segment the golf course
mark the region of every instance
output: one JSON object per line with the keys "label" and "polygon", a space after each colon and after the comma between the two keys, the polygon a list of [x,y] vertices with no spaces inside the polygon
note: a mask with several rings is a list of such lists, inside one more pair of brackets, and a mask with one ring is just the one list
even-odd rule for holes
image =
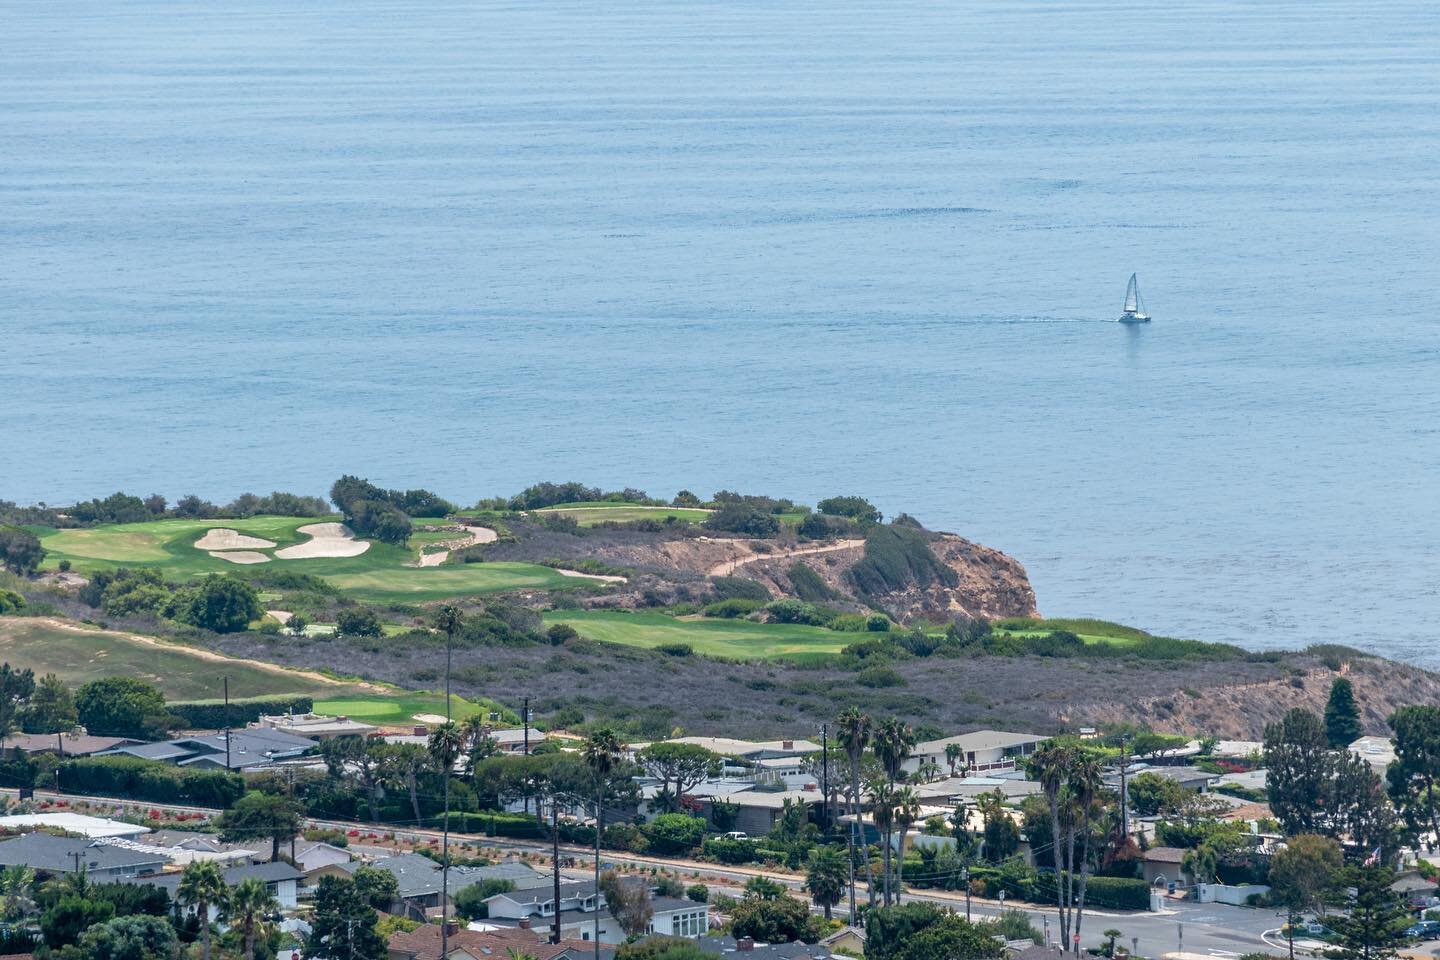
{"label": "golf course", "polygon": [[858,634],[837,632],[822,627],[791,624],[765,624],[742,619],[725,619],[694,617],[676,617],[661,613],[599,610],[558,610],[544,614],[546,624],[566,623],[584,636],[597,641],[652,648],[670,644],[686,644],[697,654],[734,659],[812,659],[837,653],[845,646],[862,637]]}
{"label": "golf course", "polygon": [[[122,567],[158,569],[166,578],[183,582],[206,574],[231,573],[259,567],[320,576],[355,598],[379,602],[421,602],[463,595],[492,593],[521,589],[574,589],[585,583],[547,567],[528,563],[460,563],[428,567],[417,566],[419,547],[457,534],[422,533],[409,548],[372,541],[333,540],[364,551],[357,555],[285,557],[287,552],[301,552],[318,539],[300,528],[332,526],[337,518],[259,517],[211,520],[169,519],[81,528],[29,528],[41,539],[49,562],[68,560],[77,573]],[[245,542],[239,551],[206,549],[195,545],[216,530],[231,530],[241,537],[270,544],[262,547]],[[243,559],[240,563],[224,558],[226,552]]]}

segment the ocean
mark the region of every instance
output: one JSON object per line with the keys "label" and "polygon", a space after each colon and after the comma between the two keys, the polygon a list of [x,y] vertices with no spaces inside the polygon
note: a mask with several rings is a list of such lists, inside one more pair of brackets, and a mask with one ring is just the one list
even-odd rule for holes
{"label": "ocean", "polygon": [[[1430,0],[929,1],[689,0],[494,2],[83,0],[61,4],[0,0],[0,497],[60,503],[121,490],[227,499],[244,490],[320,493],[343,471],[468,502],[548,479],[706,494],[725,488],[805,499],[852,493],[1012,553],[1027,566],[1045,614],[1103,616],[1163,633],[1271,648],[1335,641],[1440,668],[1440,483],[1440,180],[1440,21]],[[1155,322],[1140,329],[1114,323],[1132,270]]]}

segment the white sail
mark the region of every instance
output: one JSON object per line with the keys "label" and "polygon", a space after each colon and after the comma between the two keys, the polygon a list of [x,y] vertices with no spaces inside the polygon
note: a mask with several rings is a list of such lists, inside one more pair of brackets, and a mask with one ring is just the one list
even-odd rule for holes
{"label": "white sail", "polygon": [[1139,308],[1139,300],[1137,278],[1136,274],[1132,273],[1128,283],[1124,307],[1124,312],[1128,314],[1132,314],[1137,312]]}

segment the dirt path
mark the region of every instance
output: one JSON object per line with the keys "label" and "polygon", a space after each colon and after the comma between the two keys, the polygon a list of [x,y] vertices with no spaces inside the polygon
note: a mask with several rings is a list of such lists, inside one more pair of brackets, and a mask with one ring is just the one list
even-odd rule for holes
{"label": "dirt path", "polygon": [[376,692],[388,692],[390,688],[358,680],[341,680],[318,672],[291,668],[263,661],[238,658],[138,634],[112,630],[98,631],[92,628],[82,627],[60,618],[42,617],[38,618],[0,618],[0,623],[13,619],[29,622],[39,622],[68,632],[81,633],[108,633],[141,645],[175,652],[213,662],[242,664],[267,672],[310,680],[320,684],[344,687],[361,688]]}
{"label": "dirt path", "polygon": [[[863,546],[865,541],[861,538],[852,540],[843,540],[820,546],[800,547],[766,553],[751,552],[750,555],[722,562],[711,567],[707,572],[708,577],[732,575],[740,567],[756,561],[771,559],[784,559],[789,557],[829,553]],[[739,543],[745,541],[730,541]]]}
{"label": "dirt path", "polygon": [[566,577],[585,579],[602,582],[613,583],[626,582],[627,578],[623,576],[615,575],[609,575],[591,574],[569,569],[554,567],[555,572]]}
{"label": "dirt path", "polygon": [[441,541],[434,545],[445,548],[435,552],[420,554],[417,567],[434,567],[443,564],[453,550],[476,545],[495,542],[498,538],[498,534],[494,529],[478,526],[466,526],[468,536],[449,541]]}

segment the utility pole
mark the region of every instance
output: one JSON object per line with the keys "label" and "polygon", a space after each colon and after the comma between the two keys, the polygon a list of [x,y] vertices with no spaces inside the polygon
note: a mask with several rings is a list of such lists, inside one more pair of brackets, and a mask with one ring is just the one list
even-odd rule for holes
{"label": "utility pole", "polygon": [[223,677],[224,703],[225,737],[226,766],[227,772],[231,770],[231,721],[229,709],[228,675]]}
{"label": "utility pole", "polygon": [[[531,697],[527,695],[522,697],[522,716],[523,754],[528,756],[530,752],[529,731],[529,704]],[[529,791],[522,797],[523,805],[523,812],[528,815],[529,807]],[[540,813],[537,800],[537,818]]]}
{"label": "utility pole", "polygon": [[555,945],[561,943],[561,905],[558,822],[558,795],[552,791],[550,798],[551,810],[552,858],[553,906],[552,914],[553,918],[550,942]]}
{"label": "utility pole", "polygon": [[966,916],[967,922],[971,920],[971,890],[969,880],[969,872],[967,867],[962,868],[961,878],[965,888],[966,902]]}
{"label": "utility pole", "polygon": [[1128,740],[1122,736],[1121,745],[1121,769],[1120,774],[1121,788],[1120,793],[1121,799],[1122,837],[1128,840],[1129,836],[1128,793]]}
{"label": "utility pole", "polygon": [[448,877],[450,865],[448,852],[449,842],[450,783],[453,773],[453,762],[448,754],[448,742],[451,735],[452,707],[451,698],[452,639],[454,628],[445,630],[446,642],[445,687],[445,741],[442,746],[443,813],[441,927],[441,958],[448,957]]}
{"label": "utility pole", "polygon": [[856,882],[854,856],[855,858],[854,827],[853,822],[848,835],[848,851],[847,856],[849,899],[849,921],[852,926],[856,923]]}
{"label": "utility pole", "polygon": [[823,805],[825,812],[825,827],[828,836],[833,826],[833,814],[829,789],[828,722],[822,722],[821,728],[822,736],[822,789]]}

